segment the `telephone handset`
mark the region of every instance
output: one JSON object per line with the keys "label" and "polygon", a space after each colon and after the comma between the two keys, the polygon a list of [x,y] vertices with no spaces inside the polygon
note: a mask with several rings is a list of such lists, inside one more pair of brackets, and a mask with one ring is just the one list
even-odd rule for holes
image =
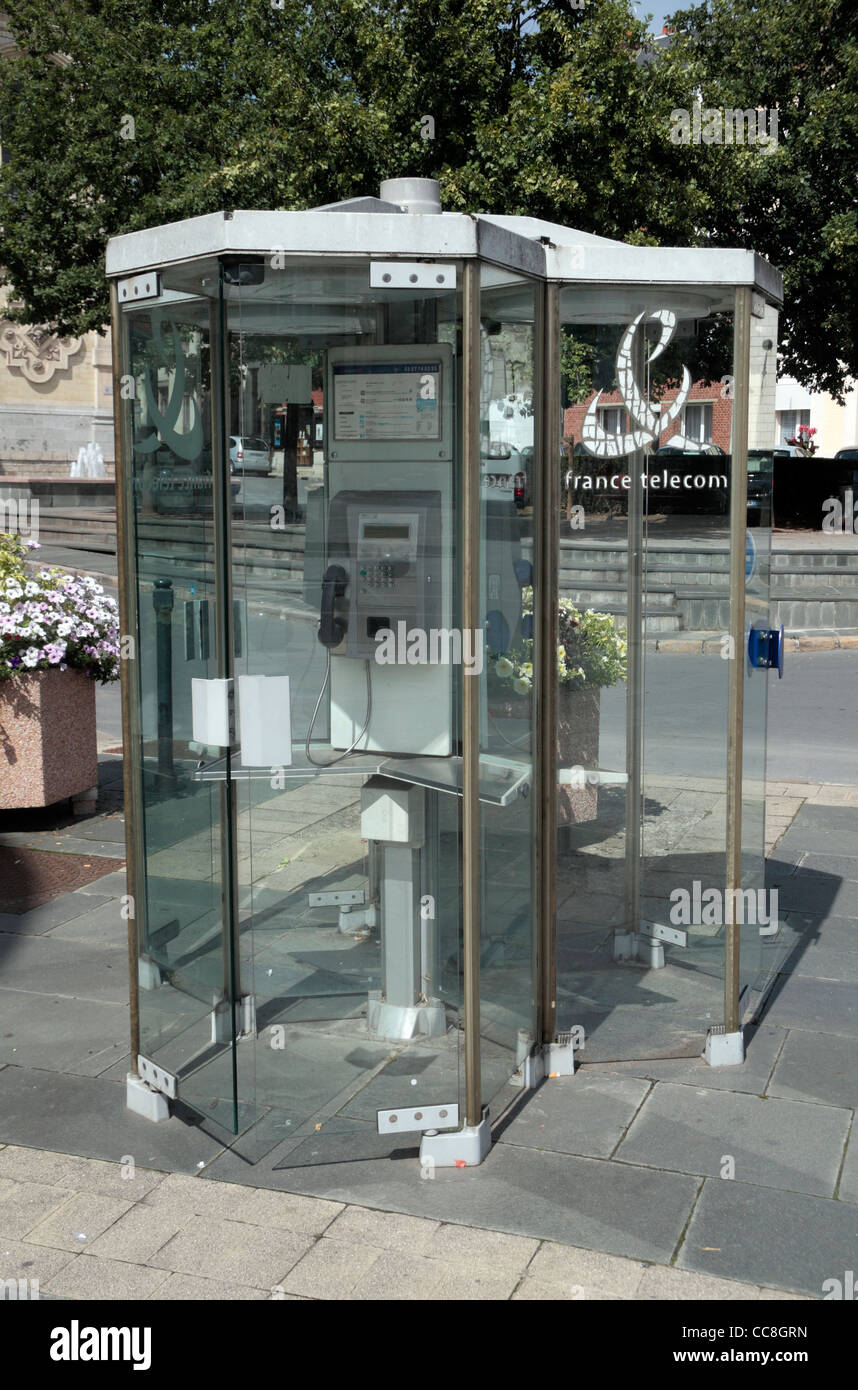
{"label": "telephone handset", "polygon": [[348,574],[340,564],[330,564],[323,575],[318,641],[329,649],[340,645],[346,633],[346,624],[334,616],[335,599],[345,596],[348,584]]}

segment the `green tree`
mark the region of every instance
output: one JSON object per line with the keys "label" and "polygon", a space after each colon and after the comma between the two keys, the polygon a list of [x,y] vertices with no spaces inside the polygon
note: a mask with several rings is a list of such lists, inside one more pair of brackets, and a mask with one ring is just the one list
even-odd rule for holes
{"label": "green tree", "polygon": [[784,370],[810,387],[841,398],[846,376],[858,377],[858,10],[852,0],[709,0],[672,17],[678,34],[663,64],[678,74],[685,71],[689,88],[699,90],[703,108],[777,110],[777,144],[767,149],[709,144],[692,145],[701,183],[722,193],[710,199],[699,220],[698,240],[711,244],[748,246],[763,254],[785,274],[785,304],[779,328]]}
{"label": "green tree", "polygon": [[[22,53],[0,68],[0,127],[10,158],[0,171],[0,264],[21,320],[49,324],[64,335],[101,326],[108,315],[102,256],[109,235],[232,207],[301,208],[376,190],[381,179],[406,173],[440,178],[445,207],[527,214],[640,245],[749,245],[785,272],[788,298],[781,333],[786,368],[809,385],[838,393],[847,374],[858,375],[858,14],[846,0],[711,0],[676,17],[677,43],[657,55],[629,0],[592,0],[580,11],[567,0],[339,0],[327,6],[296,0],[3,0]],[[712,107],[779,107],[780,142],[774,150],[672,143],[671,110],[691,107],[697,90]],[[434,118],[434,139],[421,139],[422,117]]]}

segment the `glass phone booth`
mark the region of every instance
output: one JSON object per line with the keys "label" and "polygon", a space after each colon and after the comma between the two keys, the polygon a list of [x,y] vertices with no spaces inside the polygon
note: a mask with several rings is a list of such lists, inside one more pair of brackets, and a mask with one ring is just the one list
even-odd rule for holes
{"label": "glass phone booth", "polygon": [[766,398],[753,345],[781,302],[781,277],[751,252],[630,247],[527,218],[444,214],[432,180],[390,180],[375,197],[308,211],[217,214],[112,239],[106,264],[112,287],[122,628],[134,638],[123,685],[132,976],[132,1107],[157,1119],[177,1101],[252,1160],[275,1150],[277,1167],[419,1151],[423,1164],[479,1163],[490,1146],[491,1123],[525,1089],[591,1061],[699,1054],[716,1064],[742,1060],[742,1022],[755,1009],[777,956],[777,933],[728,908],[762,888],[766,673],[779,657],[768,614],[768,516],[746,529],[748,427],[763,429]]}

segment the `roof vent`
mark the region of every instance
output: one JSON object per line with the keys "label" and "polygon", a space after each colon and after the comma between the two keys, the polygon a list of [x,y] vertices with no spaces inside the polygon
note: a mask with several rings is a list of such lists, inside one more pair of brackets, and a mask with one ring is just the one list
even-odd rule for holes
{"label": "roof vent", "polygon": [[441,212],[440,185],[437,180],[425,178],[399,178],[382,181],[380,188],[380,196],[382,200],[400,205],[405,212],[419,214],[437,214]]}

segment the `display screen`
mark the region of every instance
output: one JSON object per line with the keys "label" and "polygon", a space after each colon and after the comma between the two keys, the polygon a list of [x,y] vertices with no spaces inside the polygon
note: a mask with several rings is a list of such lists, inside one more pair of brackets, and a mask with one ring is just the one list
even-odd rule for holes
{"label": "display screen", "polygon": [[376,539],[408,539],[410,535],[410,527],[406,525],[384,525],[366,524],[363,529],[362,534],[365,538]]}

